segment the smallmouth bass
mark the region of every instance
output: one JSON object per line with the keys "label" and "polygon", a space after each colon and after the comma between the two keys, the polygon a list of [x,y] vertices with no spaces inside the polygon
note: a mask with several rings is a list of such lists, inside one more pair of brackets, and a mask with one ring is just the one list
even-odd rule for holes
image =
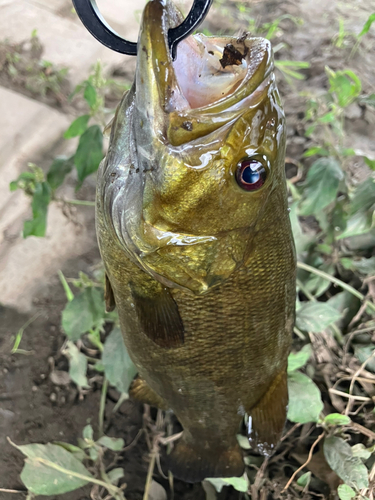
{"label": "smallmouth bass", "polygon": [[184,429],[169,458],[169,467],[175,477],[194,483],[208,477],[240,476],[244,469],[242,453],[235,437],[245,414],[249,415],[247,433],[251,446],[266,455],[272,453],[283,431],[288,400],[286,370],[294,318],[295,290],[295,253],[287,206],[287,192],[284,169],[285,147],[285,123],[273,72],[272,52],[268,41],[246,35],[240,38],[192,36],[179,43],[176,60],[172,62],[167,41],[167,31],[181,22],[181,15],[169,0],[150,0],[145,7],[138,45],[137,67],[134,84],[118,107],[112,126],[109,150],[98,171],[96,214],[98,241],[106,272],[106,300],[108,309],[117,307],[125,343],[139,372],[130,389],[131,397],[160,408],[173,410]]}

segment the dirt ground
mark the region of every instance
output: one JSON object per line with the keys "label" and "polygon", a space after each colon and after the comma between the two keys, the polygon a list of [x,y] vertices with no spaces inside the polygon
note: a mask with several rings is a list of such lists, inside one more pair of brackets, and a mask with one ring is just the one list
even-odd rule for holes
{"label": "dirt ground", "polygon": [[[67,369],[66,358],[59,353],[65,338],[60,327],[62,310],[67,302],[58,277],[44,282],[41,268],[39,288],[33,299],[33,310],[26,315],[14,309],[0,307],[0,488],[24,489],[19,477],[24,458],[7,442],[7,437],[20,444],[58,440],[75,443],[88,421],[96,428],[100,394],[99,386],[80,398],[74,386],[56,386],[50,379],[51,370],[54,365],[61,370]],[[288,14],[305,20],[303,26],[296,26],[288,17],[281,22],[282,35],[273,40],[274,46],[281,42],[286,45],[277,53],[276,58],[311,62],[311,67],[305,71],[306,80],[295,84],[293,89],[278,72],[278,81],[285,105],[288,127],[288,157],[298,159],[306,146],[302,121],[304,114],[306,98],[298,93],[321,93],[326,83],[324,68],[328,64],[334,71],[349,66],[361,77],[364,93],[374,92],[375,70],[374,36],[368,36],[374,50],[362,51],[348,63],[349,49],[338,49],[332,45],[331,40],[338,30],[338,18],[343,17],[347,29],[358,33],[369,14],[375,10],[375,0],[318,1],[314,0],[265,0],[247,2],[252,8],[252,15],[260,24],[271,21],[282,14]],[[107,400],[105,427],[107,434],[124,438],[126,445],[131,444],[142,425],[143,406],[130,401],[125,402],[117,413],[110,413],[119,395],[112,389]],[[125,468],[126,496],[128,500],[142,499],[149,458],[146,441],[142,438],[125,452],[123,462],[117,465]],[[374,123],[354,104],[347,119],[350,132],[350,146],[375,153]],[[66,262],[62,268],[65,276],[75,278],[81,270],[90,276],[100,259],[94,236],[94,215],[90,208],[84,209],[84,221],[92,236],[92,249],[78,258]],[[177,481],[174,498],[204,500],[205,494],[200,485],[188,485]],[[28,354],[10,355],[15,334],[22,325],[36,313],[40,314],[24,333],[22,347]],[[220,9],[213,9],[205,25],[215,34],[228,24]],[[75,492],[57,497],[62,500],[89,500],[90,487],[86,487]],[[238,499],[240,494],[227,487],[220,495],[219,499]],[[87,183],[85,196],[92,198],[94,194],[94,184]],[[19,498],[16,494],[0,493],[0,499]],[[238,19],[238,29],[234,34],[246,29],[244,21]],[[167,488],[167,481],[157,474],[157,480]]]}

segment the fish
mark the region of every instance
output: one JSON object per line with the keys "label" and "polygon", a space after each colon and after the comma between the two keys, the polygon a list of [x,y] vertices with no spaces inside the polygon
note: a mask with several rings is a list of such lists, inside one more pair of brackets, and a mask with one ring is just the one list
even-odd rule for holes
{"label": "fish", "polygon": [[181,24],[181,14],[170,0],[150,0],[145,7],[141,23],[134,83],[118,106],[111,128],[108,152],[98,171],[96,203],[96,224],[99,246],[106,273],[106,310],[117,308],[124,341],[138,372],[129,390],[130,397],[175,414],[184,431],[167,457],[167,464],[174,477],[193,483],[208,477],[236,477],[244,473],[243,454],[236,437],[242,429],[253,449],[267,456],[273,453],[283,432],[288,404],[287,363],[294,321],[296,258],[288,210],[284,160],[286,136],[285,118],[275,80],[272,51],[270,41],[245,34],[240,37],[190,36],[179,43],[176,60],[172,59],[168,45],[168,29]]}

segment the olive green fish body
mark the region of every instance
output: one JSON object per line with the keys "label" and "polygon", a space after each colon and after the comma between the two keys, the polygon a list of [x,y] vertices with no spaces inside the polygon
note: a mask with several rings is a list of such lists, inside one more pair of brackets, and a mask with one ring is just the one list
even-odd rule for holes
{"label": "olive green fish body", "polygon": [[[171,471],[179,478],[195,482],[204,478],[240,475],[243,470],[243,461],[236,437],[245,414],[250,415],[247,432],[251,445],[265,454],[271,454],[278,441],[285,422],[287,401],[286,368],[294,316],[295,288],[295,254],[288,213],[284,167],[285,145],[285,124],[273,75],[268,42],[261,39],[212,39],[200,36],[196,48],[192,42],[182,49],[175,64],[170,61],[165,34],[168,27],[177,23],[180,17],[171,3],[152,0],[146,5],[141,32],[135,84],[120,104],[112,127],[109,151],[99,170],[97,196],[97,230],[100,249],[118,312],[125,343],[139,372],[131,391],[134,397],[174,412],[185,430],[176,444],[169,463]],[[197,82],[185,88],[180,76],[191,49],[213,58],[209,69],[220,81],[211,86],[211,76],[203,63],[197,74],[189,68]],[[248,168],[248,160],[261,167],[263,183],[255,191],[238,172]],[[218,65],[216,51],[230,60],[236,52],[227,45],[236,46],[245,60],[229,70]],[[199,75],[206,76],[210,95],[201,97]]]}

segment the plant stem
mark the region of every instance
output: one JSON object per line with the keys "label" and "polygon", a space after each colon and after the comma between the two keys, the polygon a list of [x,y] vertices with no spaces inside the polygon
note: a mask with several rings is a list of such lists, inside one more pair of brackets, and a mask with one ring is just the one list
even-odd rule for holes
{"label": "plant stem", "polygon": [[65,203],[76,205],[87,206],[95,206],[95,202],[93,201],[84,200],[66,199],[56,199],[56,201],[61,201]]}
{"label": "plant stem", "polygon": [[375,312],[375,304],[367,300],[365,300],[365,296],[355,289],[346,283],[324,272],[306,264],[301,262],[297,262],[297,267],[305,270],[315,274],[339,286],[350,293],[366,303],[366,304],[371,310]]}
{"label": "plant stem", "polygon": [[[86,476],[77,472],[65,468],[61,466],[43,458],[39,457],[33,457],[29,458],[29,462],[35,462],[43,464],[48,467],[54,469],[63,474],[77,478],[88,483],[92,483],[97,484],[105,488],[113,495],[123,492],[120,489],[113,485],[106,483],[91,476]],[[13,447],[19,448],[11,441],[9,437],[8,440]]]}
{"label": "plant stem", "polygon": [[104,379],[102,389],[100,402],[99,417],[99,435],[100,437],[104,435],[104,418],[105,406],[106,398],[108,387],[108,381],[106,377],[104,377]]}
{"label": "plant stem", "polygon": [[294,327],[294,330],[293,330],[296,335],[302,340],[306,340],[306,336],[296,327]]}
{"label": "plant stem", "polygon": [[154,448],[151,454],[151,458],[149,466],[148,471],[145,488],[143,499],[144,500],[149,500],[149,493],[152,481],[153,472],[154,470],[157,452],[157,451],[154,446]]}

